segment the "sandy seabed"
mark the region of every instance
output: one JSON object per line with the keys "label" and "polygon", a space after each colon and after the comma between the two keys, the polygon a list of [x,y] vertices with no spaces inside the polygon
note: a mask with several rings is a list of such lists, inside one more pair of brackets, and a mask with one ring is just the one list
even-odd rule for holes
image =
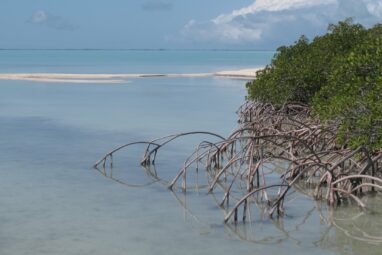
{"label": "sandy seabed", "polygon": [[250,69],[246,69],[227,71],[223,71],[212,73],[195,73],[173,74],[142,74],[128,74],[130,73],[122,74],[81,74],[59,73],[0,73],[0,80],[23,80],[43,82],[62,83],[89,83],[93,84],[95,83],[99,84],[122,83],[127,83],[129,78],[153,78],[157,77],[174,78],[192,78],[215,77],[220,77],[244,79],[254,79],[256,75],[256,71],[260,70],[262,68],[254,68]]}

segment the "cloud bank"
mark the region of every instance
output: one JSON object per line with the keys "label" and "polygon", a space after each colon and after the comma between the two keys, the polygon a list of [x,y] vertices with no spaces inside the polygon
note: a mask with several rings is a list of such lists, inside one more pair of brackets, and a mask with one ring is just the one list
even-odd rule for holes
{"label": "cloud bank", "polygon": [[197,44],[213,45],[217,43],[224,47],[241,46],[256,48],[273,49],[281,44],[288,44],[293,42],[302,34],[312,37],[321,33],[325,32],[329,23],[335,23],[348,17],[353,17],[356,22],[359,22],[367,26],[380,22],[382,17],[382,0],[257,0],[250,5],[244,8],[238,9],[226,14],[222,14],[207,21],[201,21],[191,20],[181,29],[181,34],[184,38]]}
{"label": "cloud bank", "polygon": [[33,14],[27,21],[28,22],[32,24],[37,24],[46,26],[53,29],[67,31],[72,31],[77,29],[77,26],[74,25],[70,22],[64,18],[59,16],[54,15],[43,10],[39,10],[34,13]]}

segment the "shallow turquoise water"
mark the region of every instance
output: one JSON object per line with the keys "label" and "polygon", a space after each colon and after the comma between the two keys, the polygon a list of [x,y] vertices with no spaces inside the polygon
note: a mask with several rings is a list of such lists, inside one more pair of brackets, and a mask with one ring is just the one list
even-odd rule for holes
{"label": "shallow turquoise water", "polygon": [[[213,197],[204,192],[172,193],[159,183],[138,187],[130,184],[144,184],[152,181],[137,164],[141,155],[141,147],[135,147],[117,157],[112,179],[106,178],[92,168],[93,163],[107,151],[125,142],[148,139],[176,132],[206,130],[226,135],[236,126],[235,110],[243,101],[245,96],[244,81],[213,78],[181,78],[177,79],[154,78],[150,79],[133,79],[130,83],[114,85],[70,84],[59,84],[19,81],[0,81],[0,205],[0,254],[231,254],[235,253],[252,254],[380,254],[381,244],[381,198],[369,198],[372,212],[362,213],[355,207],[344,208],[330,212],[326,207],[296,192],[291,195],[286,205],[287,215],[280,219],[270,219],[258,210],[254,210],[253,220],[249,224],[223,225],[224,214],[216,205]],[[53,56],[35,57],[37,62],[30,59],[31,67],[19,66],[24,62],[22,52],[14,52],[16,66],[2,68],[2,72],[49,70],[90,70],[107,74],[107,62],[100,61],[100,66],[95,68],[85,63],[83,69],[75,67],[82,57],[66,57],[68,67],[54,67],[56,52],[52,52]],[[165,178],[173,177],[179,169],[182,161],[193,146],[204,137],[199,136],[176,143],[161,153],[157,168],[159,174]],[[177,57],[181,65],[163,65],[161,70],[173,68],[180,72],[183,68],[194,72],[199,60],[180,61],[181,57]],[[232,58],[240,59],[241,51],[238,56],[228,57],[220,56],[222,63],[215,63],[218,70],[230,65]],[[112,63],[110,70],[126,64],[122,61],[114,64],[114,52],[108,57]],[[207,65],[200,56],[200,66]],[[146,61],[145,65],[150,66],[150,61]]]}
{"label": "shallow turquoise water", "polygon": [[171,51],[108,50],[17,50],[0,50],[0,73],[15,72],[56,72],[79,73],[118,73],[122,72],[133,73],[178,73],[209,72],[245,68],[253,68],[267,64],[275,52],[267,51],[188,51],[177,50]]}

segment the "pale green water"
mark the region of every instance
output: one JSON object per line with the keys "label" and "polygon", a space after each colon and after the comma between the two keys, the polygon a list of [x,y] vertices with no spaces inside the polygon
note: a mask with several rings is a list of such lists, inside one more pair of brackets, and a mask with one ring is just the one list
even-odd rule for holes
{"label": "pale green water", "polygon": [[[176,132],[199,130],[208,130],[227,135],[235,126],[236,117],[234,112],[245,98],[244,81],[208,78],[198,79],[157,79],[137,79],[128,84],[112,85],[51,84],[20,81],[0,81],[0,204],[0,254],[235,254],[381,254],[382,202],[380,198],[368,198],[371,212],[361,213],[358,208],[350,207],[329,211],[324,205],[315,203],[309,198],[294,192],[286,205],[287,215],[280,219],[271,219],[254,208],[251,224],[225,225],[223,221],[224,214],[216,205],[213,197],[204,192],[172,193],[159,183],[137,188],[127,186],[106,178],[90,167],[104,153],[116,146],[129,141],[143,140]],[[121,154],[117,159],[113,174],[115,179],[133,184],[143,184],[151,181],[138,165],[141,147],[135,147],[126,154]],[[176,143],[160,154],[158,173],[165,178],[173,177],[192,146],[204,137],[199,137]],[[33,70],[52,70],[57,55],[66,60],[69,69],[82,61],[55,53],[38,59],[43,62],[37,65],[28,56],[23,60],[22,53],[13,60],[17,67],[29,61]],[[240,59],[241,54],[234,56],[219,55],[221,67],[217,61],[214,68],[223,70],[230,65],[232,58]],[[192,72],[198,63],[196,58],[191,67],[178,55],[179,71],[184,68]],[[84,63],[84,70],[106,73],[102,68],[106,63],[100,60],[99,67],[94,68]],[[19,67],[13,69],[9,66],[1,72],[18,71]],[[8,52],[7,58],[12,60],[12,52]],[[238,68],[246,66],[247,58],[242,66],[237,64]],[[199,57],[199,62],[205,63],[203,57]],[[163,70],[171,67],[164,65]]]}

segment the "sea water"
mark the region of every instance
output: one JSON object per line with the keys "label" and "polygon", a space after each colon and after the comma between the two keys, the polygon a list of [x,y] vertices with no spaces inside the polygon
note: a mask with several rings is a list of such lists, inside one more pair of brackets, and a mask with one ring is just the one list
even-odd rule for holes
{"label": "sea water", "polygon": [[268,63],[275,52],[269,51],[222,51],[166,50],[162,51],[156,50],[148,50],[144,51],[136,50],[0,50],[0,73],[15,72],[45,72],[90,73],[184,73],[207,72],[258,67]]}
{"label": "sea water", "polygon": [[[128,142],[147,140],[169,134],[190,131],[210,131],[226,136],[236,127],[235,111],[245,99],[245,80],[221,78],[133,78],[123,84],[70,84],[0,80],[0,254],[239,254],[381,254],[381,202],[379,198],[369,198],[370,212],[362,212],[352,206],[333,210],[295,191],[288,199],[285,217],[270,219],[259,209],[254,208],[254,217],[248,224],[223,224],[224,214],[206,192],[171,192],[160,182],[153,182],[138,164],[144,148],[135,147],[117,157],[112,178],[108,178],[91,168],[95,161],[112,148]],[[0,73],[52,72],[57,73],[194,73],[258,67],[269,63],[273,52],[197,51],[0,51]],[[158,171],[163,178],[171,178],[178,172],[183,161],[197,143],[206,138],[197,136],[175,143],[158,155]]]}

